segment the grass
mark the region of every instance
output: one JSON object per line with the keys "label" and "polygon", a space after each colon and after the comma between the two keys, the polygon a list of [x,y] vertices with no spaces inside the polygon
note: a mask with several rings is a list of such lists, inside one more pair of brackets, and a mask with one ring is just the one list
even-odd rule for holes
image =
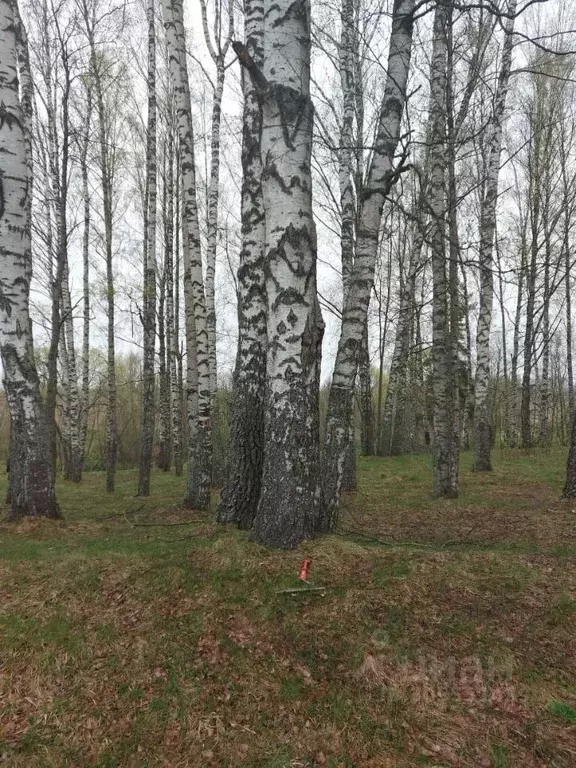
{"label": "grass", "polygon": [[[447,501],[431,499],[429,456],[360,460],[358,492],[345,497],[339,534],[306,544],[294,552],[269,552],[249,542],[245,534],[214,524],[212,514],[185,511],[177,506],[183,494],[183,480],[155,473],[151,499],[134,499],[135,472],[122,472],[116,495],[105,495],[103,475],[88,474],[80,486],[62,483],[58,490],[65,521],[0,522],[0,763],[15,768],[197,766],[376,768],[423,766],[451,768],[566,767],[576,765],[576,510],[558,499],[564,474],[564,453],[497,453],[492,475],[474,475],[464,454],[459,500]],[[312,557],[311,580],[327,592],[293,596],[279,591],[297,585],[298,567],[304,556]]]}

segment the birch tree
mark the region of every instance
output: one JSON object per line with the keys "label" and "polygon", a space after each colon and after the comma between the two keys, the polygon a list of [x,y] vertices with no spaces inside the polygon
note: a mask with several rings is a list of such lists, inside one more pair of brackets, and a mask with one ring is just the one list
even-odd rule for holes
{"label": "birch tree", "polygon": [[[244,66],[242,72],[243,106],[241,228],[242,242],[237,280],[238,324],[239,332],[237,358],[234,374],[230,424],[230,440],[227,476],[221,495],[218,516],[219,522],[236,522],[241,528],[251,529],[260,496],[264,455],[264,418],[266,378],[267,306],[264,267],[265,243],[265,218],[262,185],[262,162],[260,141],[262,130],[262,112],[259,85]],[[245,0],[244,9],[245,51],[259,72],[263,67],[263,5],[257,0]]]}
{"label": "birch tree", "polygon": [[143,303],[142,314],[143,336],[143,371],[141,451],[138,486],[138,496],[148,496],[150,492],[150,483],[155,417],[155,351],[156,329],[156,228],[157,186],[156,131],[157,112],[156,101],[156,55],[155,4],[154,0],[148,0],[147,12],[148,34],[148,78],[147,82],[148,100],[146,163],[145,226],[143,256]]}
{"label": "birch tree", "polygon": [[0,177],[0,348],[5,388],[11,419],[14,477],[10,476],[10,518],[15,519],[25,516],[43,516],[57,518],[61,515],[56,500],[38,377],[35,362],[29,304],[30,283],[32,275],[31,244],[32,151],[31,141],[32,121],[32,83],[29,65],[26,36],[16,2],[1,0],[0,5],[0,152],[3,158]]}
{"label": "birch tree", "polygon": [[378,121],[371,164],[363,189],[359,212],[355,262],[349,283],[348,293],[342,316],[342,324],[329,398],[322,472],[322,518],[320,525],[322,530],[329,530],[335,522],[342,484],[353,399],[353,386],[358,360],[359,352],[366,326],[368,308],[374,277],[379,232],[384,202],[400,170],[394,168],[394,157],[400,136],[412,47],[414,0],[395,0],[394,5],[385,90]]}
{"label": "birch tree", "polygon": [[430,174],[428,201],[431,216],[430,239],[432,256],[433,292],[433,341],[432,345],[434,426],[433,449],[434,491],[439,496],[456,497],[458,492],[458,443],[456,438],[455,415],[456,400],[453,343],[451,330],[450,287],[447,271],[446,246],[446,223],[448,219],[448,205],[446,172],[447,164],[447,97],[448,32],[451,22],[451,7],[442,0],[436,6],[434,17],[433,42],[430,76],[430,108],[429,112]]}
{"label": "birch tree", "polygon": [[[170,410],[172,445],[172,452],[174,460],[175,473],[178,477],[183,474],[182,457],[182,399],[178,376],[179,340],[177,313],[178,302],[174,300],[174,287],[178,296],[179,290],[178,279],[174,286],[174,260],[179,261],[178,234],[180,230],[179,224],[174,228],[174,200],[179,186],[174,184],[174,151],[173,106],[170,102],[167,144],[168,143],[164,184],[165,211],[164,232],[164,268],[166,284],[166,315],[169,379],[170,385]],[[180,207],[177,203],[176,210]]]}
{"label": "birch tree", "polygon": [[318,479],[319,445],[319,420],[318,403],[319,369],[323,324],[316,289],[316,233],[312,213],[311,159],[313,111],[310,95],[310,7],[308,0],[264,2],[264,65],[260,70],[240,43],[234,48],[259,90],[262,103],[262,182],[266,231],[265,254],[268,323],[267,391],[264,454],[261,495],[252,528],[252,538],[266,546],[294,547],[316,530],[319,507]]}
{"label": "birch tree", "polygon": [[81,176],[83,212],[82,257],[83,275],[82,279],[83,295],[82,369],[81,384],[81,420],[80,427],[81,465],[84,466],[88,425],[89,402],[90,396],[90,317],[91,310],[90,301],[90,243],[91,221],[91,203],[89,183],[88,156],[91,137],[92,103],[92,93],[88,79],[86,86],[86,98],[83,129],[78,142],[79,160]]}
{"label": "birch tree", "polygon": [[[211,406],[214,411],[216,401],[217,379],[216,333],[215,283],[216,257],[217,253],[220,163],[220,131],[222,111],[222,99],[224,90],[226,67],[226,57],[232,40],[234,24],[234,5],[232,0],[228,0],[227,9],[221,0],[216,0],[214,8],[214,42],[209,29],[207,5],[206,0],[200,0],[204,38],[211,58],[216,68],[216,80],[213,91],[210,148],[210,170],[208,188],[207,232],[206,255],[206,277],[205,281],[210,375]],[[226,10],[228,18],[223,18]]]}
{"label": "birch tree", "polygon": [[78,0],[80,13],[88,45],[89,63],[89,75],[94,96],[98,138],[98,160],[102,197],[102,214],[104,225],[104,245],[106,280],[107,340],[107,408],[106,465],[106,490],[112,493],[115,489],[115,479],[118,450],[118,431],[115,332],[115,308],[113,221],[113,188],[115,167],[114,144],[109,117],[107,113],[106,99],[110,84],[110,78],[114,76],[106,56],[99,43],[99,29],[104,20],[109,18],[110,12],[102,12],[97,0]]}
{"label": "birch tree", "polygon": [[211,467],[211,408],[209,350],[206,306],[202,268],[196,189],[193,128],[186,51],[182,0],[163,0],[163,7],[171,76],[174,87],[174,96],[177,114],[183,197],[182,223],[183,241],[188,373],[187,380],[188,422],[189,426],[188,445],[188,476],[185,503],[189,507],[206,508],[210,501]]}
{"label": "birch tree", "polygon": [[489,403],[490,356],[490,332],[491,328],[494,286],[493,253],[496,222],[499,177],[502,141],[502,134],[512,57],[514,21],[516,9],[516,0],[509,0],[507,11],[508,15],[503,22],[505,36],[504,41],[502,58],[492,116],[487,129],[488,158],[486,171],[487,175],[481,200],[480,219],[480,251],[479,255],[480,275],[480,308],[476,339],[476,351],[477,357],[475,387],[474,428],[474,462],[473,466],[476,471],[491,471],[492,430]]}

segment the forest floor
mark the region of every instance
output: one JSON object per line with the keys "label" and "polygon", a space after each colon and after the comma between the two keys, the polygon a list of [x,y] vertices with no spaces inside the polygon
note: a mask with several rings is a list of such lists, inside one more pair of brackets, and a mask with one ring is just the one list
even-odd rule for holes
{"label": "forest floor", "polygon": [[[88,474],[80,486],[60,482],[58,490],[65,521],[8,523],[0,521],[0,764],[18,768],[188,766],[395,768],[414,766],[493,768],[544,766],[567,768],[576,765],[576,507],[558,500],[564,475],[565,451],[496,453],[492,475],[471,474],[470,457],[464,454],[459,501],[432,500],[430,493],[430,458],[425,456],[359,460],[359,492],[346,496],[338,535],[307,543],[293,552],[270,552],[249,542],[245,534],[214,524],[212,514],[180,510],[183,480],[155,473],[153,496],[144,502],[134,498],[135,472],[119,472],[117,494],[107,496],[102,474]],[[304,556],[312,558],[310,581],[326,591],[290,594]],[[5,475],[0,480],[1,498],[5,492]]]}

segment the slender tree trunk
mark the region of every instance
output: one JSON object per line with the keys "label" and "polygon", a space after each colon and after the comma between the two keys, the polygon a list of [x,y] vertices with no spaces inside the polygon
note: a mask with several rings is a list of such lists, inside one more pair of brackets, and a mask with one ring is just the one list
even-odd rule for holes
{"label": "slender tree trunk", "polygon": [[[179,150],[176,150],[174,161],[175,176],[174,191],[175,224],[174,237],[174,343],[177,356],[177,381],[178,399],[177,406],[178,428],[175,432],[174,441],[178,440],[180,460],[180,474],[182,474],[182,458],[184,451],[184,438],[189,439],[185,428],[187,424],[187,402],[184,390],[183,363],[183,350],[180,338],[180,289],[181,259],[180,236],[182,229],[182,214],[180,172],[181,163]],[[176,465],[176,474],[178,475],[178,465]]]}
{"label": "slender tree trunk", "polygon": [[220,132],[222,108],[222,100],[226,73],[225,60],[233,36],[234,3],[228,0],[228,21],[226,38],[223,42],[221,38],[222,18],[222,0],[215,0],[215,44],[213,46],[208,24],[206,1],[201,0],[201,11],[205,41],[212,59],[216,67],[216,79],[212,107],[210,153],[210,168],[208,188],[207,222],[206,275],[206,303],[210,376],[211,409],[213,413],[213,428],[217,425],[216,408],[217,372],[216,336],[215,278],[218,232],[219,180],[220,158]]}
{"label": "slender tree trunk", "polygon": [[90,15],[89,10],[84,8],[84,18],[90,53],[90,69],[96,102],[96,111],[98,122],[99,166],[101,179],[104,228],[104,242],[106,273],[107,345],[107,395],[106,418],[106,492],[114,492],[116,467],[118,450],[117,395],[115,355],[115,298],[113,260],[113,172],[109,132],[107,122],[104,95],[105,88],[102,77],[94,33],[94,22]]}
{"label": "slender tree trunk", "polygon": [[156,239],[157,199],[156,74],[155,0],[148,0],[147,10],[148,32],[148,115],[146,161],[146,226],[144,248],[143,308],[142,312],[143,342],[142,425],[138,488],[138,496],[148,496],[150,492],[150,478],[152,459],[155,418],[155,351],[156,329]]}
{"label": "slender tree trunk", "polygon": [[491,457],[492,440],[491,417],[489,403],[490,353],[490,338],[493,303],[493,252],[496,227],[496,210],[502,142],[502,126],[504,119],[508,86],[512,57],[514,18],[516,7],[516,0],[509,0],[508,5],[509,18],[504,21],[505,36],[503,54],[494,107],[488,134],[488,149],[487,174],[480,214],[480,305],[476,341],[477,362],[476,367],[474,422],[474,462],[473,467],[475,471],[488,471],[492,470]]}
{"label": "slender tree trunk", "polygon": [[[219,522],[235,522],[242,528],[252,528],[260,496],[264,455],[264,431],[266,374],[267,308],[264,268],[265,238],[265,218],[262,188],[262,162],[261,155],[262,111],[258,88],[246,68],[242,69],[242,86],[244,95],[242,161],[243,176],[241,205],[242,241],[238,274],[238,317],[239,335],[236,365],[234,373],[230,425],[230,442],[227,478],[222,490],[218,516]],[[255,0],[245,0],[245,48],[255,66],[261,70],[263,65],[263,6]]]}
{"label": "slender tree trunk", "polygon": [[569,157],[566,145],[565,132],[561,128],[561,143],[560,154],[563,194],[562,204],[563,214],[562,248],[564,259],[564,276],[565,298],[567,374],[568,382],[568,408],[570,420],[572,419],[575,409],[573,355],[572,350],[572,330],[571,261],[572,255],[570,238],[572,205],[571,200],[571,187],[567,172]]}
{"label": "slender tree trunk", "polygon": [[90,125],[92,110],[92,101],[91,90],[87,87],[87,112],[85,125],[80,148],[80,162],[82,181],[82,189],[84,222],[82,247],[83,269],[83,329],[82,362],[81,409],[80,434],[81,456],[81,467],[84,468],[88,425],[90,382],[90,270],[90,197],[88,179],[88,152],[90,140]]}
{"label": "slender tree trunk", "polygon": [[31,81],[25,32],[16,3],[0,0],[0,101],[3,117],[0,121],[0,154],[2,158],[2,183],[0,189],[0,258],[3,266],[0,272],[0,351],[4,376],[3,381],[11,417],[11,451],[11,468],[16,476],[10,478],[10,517],[14,519],[24,516],[61,517],[56,500],[47,440],[45,415],[41,403],[39,381],[34,358],[31,320],[29,313],[29,293],[32,274],[31,247],[32,152],[31,145],[32,101]]}
{"label": "slender tree trunk", "polygon": [[[210,377],[209,352],[206,305],[204,290],[196,193],[193,128],[186,53],[182,0],[163,0],[164,17],[170,61],[170,71],[173,84],[177,114],[183,188],[183,242],[185,265],[185,291],[188,345],[188,368],[190,372],[188,379],[188,421],[189,425],[188,444],[188,481],[184,503],[189,507],[206,508],[210,502],[211,467],[212,459]],[[190,339],[190,333],[194,333],[194,340]],[[190,352],[195,356],[190,359]]]}
{"label": "slender tree trunk", "polygon": [[[411,322],[415,300],[416,280],[417,274],[421,267],[422,251],[424,243],[423,221],[417,218],[415,222],[407,273],[401,283],[398,317],[394,349],[390,366],[386,396],[381,425],[381,444],[380,455],[393,455],[400,452],[402,441],[400,435],[403,431],[403,405],[405,397],[406,378],[410,361],[410,346]],[[424,201],[422,191],[419,196],[418,206],[419,210],[414,213],[418,218]]]}
{"label": "slender tree trunk", "polygon": [[530,250],[530,260],[527,266],[526,283],[527,294],[523,368],[520,419],[522,448],[532,448],[532,396],[531,377],[534,357],[536,285],[540,229],[542,221],[542,163],[543,126],[542,105],[537,99],[531,118],[531,132],[528,165],[528,171],[530,180],[529,193],[529,209],[531,237]]}
{"label": "slender tree trunk", "polygon": [[539,411],[539,440],[542,445],[547,445],[550,437],[549,431],[550,403],[550,346],[551,342],[550,333],[550,264],[552,256],[551,235],[547,223],[545,229],[545,253],[544,276],[542,294],[542,371],[539,390],[540,394]]}
{"label": "slender tree trunk", "polygon": [[76,483],[80,482],[82,477],[82,455],[80,429],[80,402],[78,388],[78,378],[74,338],[73,311],[69,283],[69,275],[68,260],[66,256],[62,280],[62,318],[66,351],[66,356],[62,363],[66,365],[66,370],[68,418],[68,436],[70,457],[69,474],[69,479]]}
{"label": "slender tree trunk", "polygon": [[[453,8],[450,0],[448,0],[447,37],[446,94],[445,108],[446,112],[447,199],[448,235],[448,305],[449,329],[447,338],[450,361],[448,367],[452,389],[451,427],[453,435],[451,444],[452,464],[456,473],[456,494],[457,492],[457,476],[459,465],[459,452],[463,431],[463,407],[466,397],[466,389],[462,387],[462,365],[460,357],[462,326],[464,312],[461,303],[459,273],[461,254],[457,209],[458,205],[458,197],[456,179],[456,145],[458,134],[456,123],[453,82],[454,74]],[[465,106],[461,106],[460,113]]]}
{"label": "slender tree trunk", "polygon": [[521,316],[523,301],[524,282],[526,269],[526,232],[523,231],[522,236],[521,257],[520,266],[518,272],[518,286],[515,310],[511,364],[510,387],[510,401],[509,405],[510,421],[510,430],[507,436],[507,443],[508,447],[513,448],[518,445],[519,429],[518,424],[518,418],[520,410],[518,384],[518,362],[520,350],[520,334]]}
{"label": "slender tree trunk", "polygon": [[167,362],[171,341],[167,328],[167,323],[165,319],[166,293],[166,269],[164,268],[159,284],[158,309],[158,331],[159,349],[158,354],[159,360],[158,373],[159,385],[158,446],[157,467],[164,472],[169,472],[171,460],[171,406],[169,368]]}
{"label": "slender tree trunk", "polygon": [[366,327],[360,351],[360,357],[358,369],[358,375],[360,387],[360,396],[362,451],[363,455],[368,456],[374,455],[375,451],[374,440],[374,417],[372,397],[372,391],[371,368],[368,337],[368,324]]}
{"label": "slender tree trunk", "polygon": [[349,430],[353,401],[353,388],[359,353],[367,321],[368,306],[374,278],[379,232],[384,201],[395,180],[393,162],[400,134],[412,45],[414,0],[395,0],[384,96],[380,111],[373,155],[367,179],[362,191],[357,238],[356,257],[349,284],[348,293],[342,316],[342,325],[329,398],[322,471],[322,509],[321,530],[328,530],[335,525],[342,485],[344,464],[349,438]]}
{"label": "slender tree trunk", "polygon": [[[341,9],[341,36],[339,54],[340,77],[343,103],[339,158],[339,182],[341,217],[341,257],[343,297],[342,306],[346,304],[349,282],[355,258],[355,226],[357,211],[354,190],[355,183],[359,193],[363,181],[361,173],[354,171],[354,116],[361,87],[356,81],[355,58],[357,54],[355,47],[356,38],[355,25],[354,0],[342,0]],[[347,448],[343,473],[343,490],[350,491],[356,489],[356,454],[354,412],[352,408],[349,429],[349,444]],[[359,133],[356,145],[360,146],[362,142]],[[359,121],[358,130],[363,129]]]}
{"label": "slender tree trunk", "polygon": [[[179,388],[178,377],[179,336],[178,325],[175,316],[174,287],[174,197],[179,185],[174,186],[174,135],[170,127],[168,138],[168,147],[167,168],[164,187],[165,205],[165,220],[164,224],[165,246],[165,264],[164,268],[166,284],[166,319],[168,350],[170,394],[172,450],[176,477],[183,474],[182,458],[182,396]],[[178,260],[178,245],[179,219],[177,219],[176,236],[176,260]],[[179,291],[178,281],[175,290]]]}

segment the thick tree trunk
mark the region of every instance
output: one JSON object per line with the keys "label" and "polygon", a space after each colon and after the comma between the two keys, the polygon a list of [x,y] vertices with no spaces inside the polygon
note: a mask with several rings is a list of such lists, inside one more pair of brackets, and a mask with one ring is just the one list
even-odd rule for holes
{"label": "thick tree trunk", "polygon": [[189,429],[188,440],[188,478],[184,504],[194,508],[206,508],[210,502],[211,468],[212,459],[210,378],[209,350],[206,305],[204,289],[196,192],[193,127],[187,65],[182,0],[163,0],[164,16],[178,124],[183,190],[183,224],[184,276],[187,326],[188,367],[189,375],[187,380],[188,392]]}
{"label": "thick tree trunk", "polygon": [[155,418],[155,351],[156,329],[156,241],[157,199],[156,76],[155,0],[148,0],[147,10],[148,32],[148,114],[146,160],[146,191],[145,210],[146,230],[144,234],[143,307],[142,311],[143,343],[142,425],[138,488],[138,496],[148,496],[150,492],[150,478],[152,459]]}
{"label": "thick tree trunk", "polygon": [[492,434],[489,401],[490,357],[490,338],[493,302],[493,252],[496,227],[496,212],[502,140],[502,133],[512,56],[514,17],[516,9],[516,0],[509,0],[508,5],[509,18],[504,21],[505,36],[503,54],[492,118],[489,126],[488,143],[487,175],[480,213],[480,305],[476,341],[477,362],[476,367],[474,420],[474,460],[473,467],[475,471],[488,471],[492,469],[491,460]]}
{"label": "thick tree trunk", "polygon": [[[238,276],[238,319],[239,333],[236,365],[234,374],[230,424],[230,443],[226,482],[222,490],[218,516],[219,522],[235,522],[242,528],[251,529],[259,502],[264,458],[264,432],[266,372],[267,308],[264,268],[265,240],[265,218],[262,188],[262,164],[260,143],[262,128],[262,110],[257,86],[247,70],[243,67],[242,84],[244,97],[242,159],[243,178],[242,185],[242,243]],[[256,0],[245,0],[245,47],[255,66],[261,69],[263,64],[263,6]]]}
{"label": "thick tree trunk", "polygon": [[[10,412],[12,433],[11,446],[11,464],[15,460],[15,476],[10,478],[10,517],[14,519],[24,516],[61,517],[56,500],[47,440],[45,418],[41,402],[39,381],[35,365],[31,322],[29,312],[29,295],[32,272],[31,253],[31,201],[32,181],[31,120],[32,100],[27,85],[31,84],[27,56],[27,48],[24,28],[20,21],[16,3],[0,0],[0,100],[3,116],[0,122],[0,154],[2,158],[2,182],[0,190],[0,349],[4,377],[3,382]],[[22,97],[19,93],[19,76],[23,82]]]}
{"label": "thick tree trunk", "polygon": [[366,182],[362,190],[357,237],[356,256],[342,316],[342,325],[329,398],[322,471],[322,509],[321,530],[328,530],[335,525],[342,485],[344,465],[349,437],[349,428],[353,403],[353,388],[359,353],[367,321],[367,314],[373,282],[382,212],[385,199],[395,180],[393,162],[400,134],[412,45],[414,0],[395,0],[385,90],[379,116],[373,156]]}
{"label": "thick tree trunk", "polygon": [[429,204],[431,215],[430,239],[432,255],[433,291],[433,333],[432,354],[433,376],[433,455],[434,491],[438,496],[455,497],[458,493],[458,447],[455,431],[455,403],[456,399],[454,361],[450,309],[450,282],[447,272],[446,243],[446,228],[449,215],[446,183],[447,149],[446,123],[447,119],[447,85],[448,29],[451,22],[449,6],[442,2],[436,6],[434,21],[434,32],[431,68],[430,125],[430,165]]}
{"label": "thick tree trunk", "polygon": [[262,131],[262,181],[266,227],[266,250],[265,254],[268,321],[267,393],[264,458],[260,499],[252,530],[252,538],[263,545],[290,548],[314,534],[319,508],[319,411],[318,394],[320,349],[323,327],[316,287],[316,235],[312,212],[311,152],[312,145],[313,109],[309,91],[310,77],[310,0],[264,1],[264,71],[259,70],[242,47],[241,55],[261,92],[263,116]]}

